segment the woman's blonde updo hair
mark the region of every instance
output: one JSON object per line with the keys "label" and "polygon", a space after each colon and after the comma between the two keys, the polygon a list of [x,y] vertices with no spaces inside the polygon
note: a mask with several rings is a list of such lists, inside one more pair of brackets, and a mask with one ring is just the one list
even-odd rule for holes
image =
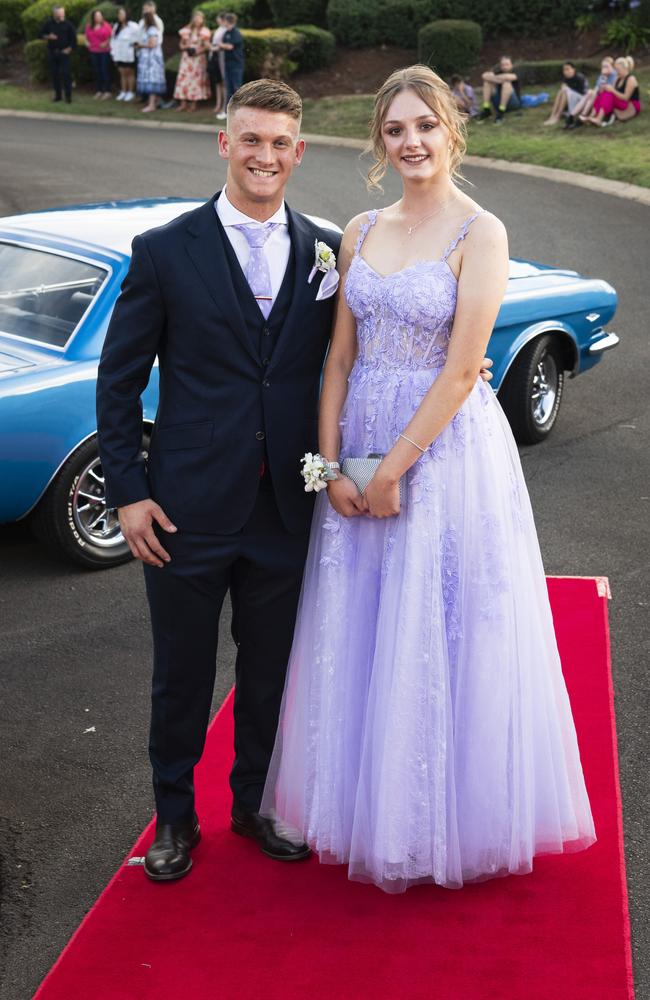
{"label": "woman's blonde updo hair", "polygon": [[411,90],[426,103],[449,130],[449,139],[451,146],[449,166],[451,178],[460,178],[459,168],[466,150],[466,116],[460,112],[449,87],[432,69],[424,65],[415,65],[399,70],[391,74],[376,94],[370,126],[369,146],[366,151],[374,156],[375,162],[368,173],[368,189],[381,190],[380,182],[387,170],[388,162],[382,131],[388,110],[394,98],[404,90]]}

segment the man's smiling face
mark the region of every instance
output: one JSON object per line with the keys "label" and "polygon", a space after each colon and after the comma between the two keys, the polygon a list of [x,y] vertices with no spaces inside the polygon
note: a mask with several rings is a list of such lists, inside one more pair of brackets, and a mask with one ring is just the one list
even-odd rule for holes
{"label": "man's smiling face", "polygon": [[284,189],[295,166],[300,163],[304,150],[304,143],[299,137],[300,124],[298,120],[284,113],[249,107],[240,107],[228,115],[227,130],[219,132],[219,155],[228,161],[228,174],[227,179],[228,193],[241,202],[278,204],[284,196]]}

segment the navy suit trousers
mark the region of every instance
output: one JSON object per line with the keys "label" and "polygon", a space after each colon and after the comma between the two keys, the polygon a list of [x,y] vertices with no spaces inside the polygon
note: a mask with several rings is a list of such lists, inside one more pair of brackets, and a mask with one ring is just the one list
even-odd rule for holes
{"label": "navy suit trousers", "polygon": [[156,531],[172,560],[162,568],[144,566],[154,639],[154,663],[150,749],[158,821],[175,824],[188,820],[194,808],[193,770],[203,751],[214,687],[219,619],[226,593],[230,591],[233,612],[232,633],[237,647],[235,709],[235,758],[230,780],[235,803],[244,811],[257,812],[273,748],[308,544],[308,534],[288,534],[282,523],[268,478],[262,480],[253,512],[241,531],[227,535],[194,534],[179,530],[176,534]]}

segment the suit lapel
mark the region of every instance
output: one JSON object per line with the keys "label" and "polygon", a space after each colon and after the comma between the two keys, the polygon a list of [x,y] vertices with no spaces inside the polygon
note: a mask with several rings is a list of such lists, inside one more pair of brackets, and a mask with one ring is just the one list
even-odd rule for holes
{"label": "suit lapel", "polygon": [[232,280],[230,268],[223,243],[227,236],[220,232],[220,225],[215,209],[215,204],[218,194],[193,214],[187,228],[189,238],[186,243],[187,252],[203,281],[215,305],[253,359],[259,364],[260,360],[247,327]]}
{"label": "suit lapel", "polygon": [[294,286],[292,299],[274,349],[268,371],[276,367],[278,360],[286,349],[291,337],[291,333],[308,306],[309,302],[315,299],[317,284],[308,282],[309,273],[313,265],[314,255],[314,239],[313,232],[302,217],[290,209],[287,204],[286,208],[294,254]]}

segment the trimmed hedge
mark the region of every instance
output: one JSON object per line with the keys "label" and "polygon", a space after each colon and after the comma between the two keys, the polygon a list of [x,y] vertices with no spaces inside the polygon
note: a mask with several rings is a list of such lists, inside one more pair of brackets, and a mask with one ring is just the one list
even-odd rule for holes
{"label": "trimmed hedge", "polygon": [[325,28],[327,20],[327,0],[269,0],[271,10],[275,24],[279,26],[291,26],[297,23],[315,25]]}
{"label": "trimmed hedge", "polygon": [[356,48],[387,44],[410,48],[416,48],[418,30],[427,23],[436,19],[439,0],[330,0],[327,11],[329,28],[343,46]]}
{"label": "trimmed hedge", "polygon": [[[23,11],[21,18],[25,36],[28,40],[38,39],[43,25],[52,14],[53,0],[38,0]],[[94,6],[88,0],[68,0],[65,4],[66,19],[70,20],[74,25],[78,24],[84,14]]]}
{"label": "trimmed hedge", "polygon": [[300,71],[309,72],[329,66],[333,61],[336,51],[336,40],[332,33],[312,24],[302,24],[300,25],[292,25],[290,29],[303,37],[298,59]]}
{"label": "trimmed hedge", "polygon": [[[544,61],[533,61],[514,63],[514,69],[521,85],[560,84],[562,80],[562,67],[565,60],[546,60]],[[587,61],[572,60],[578,71],[583,73],[594,83],[600,67]]]}
{"label": "trimmed hedge", "polygon": [[[50,78],[47,54],[47,41],[39,39],[35,39],[26,43],[24,50],[25,61],[29,71],[31,82],[39,84],[46,84],[50,82]],[[86,45],[79,43],[76,49],[71,54],[71,68],[73,79],[79,84],[89,83],[93,78],[93,74],[88,51]]]}
{"label": "trimmed hedge", "polygon": [[9,40],[19,39],[24,36],[24,31],[21,16],[22,12],[32,5],[33,0],[0,0],[0,23],[4,24],[6,29],[6,33]]}
{"label": "trimmed hedge", "polygon": [[463,74],[468,73],[478,60],[482,44],[482,30],[476,22],[459,20],[439,20],[426,25],[420,29],[418,36],[418,57],[420,62],[429,65],[440,75],[444,77],[455,72]]}
{"label": "trimmed hedge", "polygon": [[[272,17],[268,4],[268,0],[225,0],[221,3],[211,0],[207,0],[197,7],[205,13],[210,26],[216,26],[216,16],[221,10],[237,14],[239,27],[260,26],[272,25]],[[190,21],[192,11],[198,6],[193,0],[157,0],[158,13],[164,21],[166,34],[173,34]]]}
{"label": "trimmed hedge", "polygon": [[247,81],[261,78],[286,79],[298,69],[300,52],[302,45],[302,36],[297,32],[287,29],[271,29],[258,30],[246,29],[242,31],[245,49],[245,77]]}
{"label": "trimmed hedge", "polygon": [[347,48],[357,48],[373,46],[383,40],[377,21],[375,9],[375,4],[366,0],[329,0],[327,11],[327,21],[329,30],[334,34],[338,42]]}
{"label": "trimmed hedge", "polygon": [[584,0],[563,0],[559,3],[548,0],[509,0],[508,4],[496,0],[329,0],[327,11],[328,26],[342,45],[349,47],[365,47],[384,44],[416,47],[418,30],[432,21],[447,19],[471,20],[479,24],[485,37],[509,36],[516,27],[517,35],[551,34],[566,29],[573,30],[575,18],[584,11]]}
{"label": "trimmed hedge", "polygon": [[209,27],[216,28],[217,24],[217,15],[224,11],[231,12],[237,14],[239,27],[253,26],[253,12],[256,4],[256,0],[234,0],[234,3],[230,3],[226,0],[207,0],[194,8],[203,12]]}
{"label": "trimmed hedge", "polygon": [[97,3],[86,12],[79,23],[78,28],[79,33],[83,34],[86,26],[90,21],[92,13],[96,10],[100,10],[104,17],[104,19],[112,25],[117,21],[117,13],[121,5],[114,3],[113,0],[103,0],[103,2]]}

